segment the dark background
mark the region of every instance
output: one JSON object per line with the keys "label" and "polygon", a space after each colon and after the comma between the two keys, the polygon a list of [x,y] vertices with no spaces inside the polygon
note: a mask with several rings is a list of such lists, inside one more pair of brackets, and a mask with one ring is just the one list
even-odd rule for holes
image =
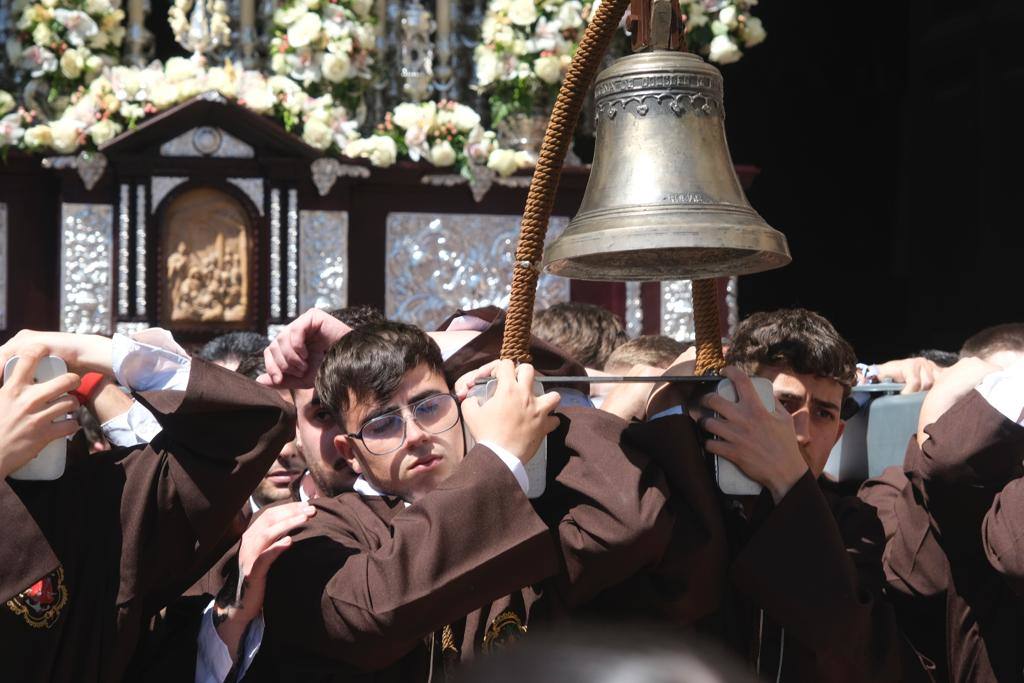
{"label": "dark background", "polygon": [[853,344],[863,360],[883,360],[926,348],[958,350],[964,339],[985,326],[1024,318],[1018,287],[1024,242],[1019,210],[1024,80],[1024,2],[995,0],[874,3],[763,1],[754,9],[768,30],[768,39],[736,64],[725,66],[727,131],[734,160],[762,168],[748,195],[756,209],[788,238],[794,262],[782,270],[740,278],[741,314],[787,306],[803,306],[824,313]]}

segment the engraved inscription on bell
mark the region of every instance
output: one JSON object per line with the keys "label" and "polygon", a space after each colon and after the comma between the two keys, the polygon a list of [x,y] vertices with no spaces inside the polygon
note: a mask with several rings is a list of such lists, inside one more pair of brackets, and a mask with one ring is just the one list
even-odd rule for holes
{"label": "engraved inscription on bell", "polygon": [[250,269],[251,265],[249,217],[241,204],[231,196],[213,188],[197,188],[183,193],[171,201],[163,216],[162,240],[163,268],[161,318],[175,326],[241,322],[248,318]]}

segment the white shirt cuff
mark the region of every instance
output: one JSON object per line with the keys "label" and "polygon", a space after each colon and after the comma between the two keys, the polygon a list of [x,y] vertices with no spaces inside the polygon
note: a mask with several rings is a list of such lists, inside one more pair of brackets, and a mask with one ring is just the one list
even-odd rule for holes
{"label": "white shirt cuff", "polygon": [[136,391],[167,390],[186,390],[188,383],[191,360],[185,351],[174,340],[170,333],[160,328],[149,328],[129,337],[116,333],[112,340],[112,368],[116,378],[121,385]]}
{"label": "white shirt cuff", "polygon": [[559,408],[571,407],[578,407],[593,408],[597,406],[591,398],[578,389],[559,387],[552,389],[560,395]]}
{"label": "white shirt cuff", "polygon": [[510,452],[494,443],[486,440],[477,443],[486,447],[496,454],[509,469],[517,481],[524,494],[529,495],[529,479],[524,466],[521,461]]}
{"label": "white shirt cuff", "polygon": [[[217,632],[213,622],[214,601],[212,599],[204,611],[198,638],[198,650],[195,683],[223,683],[230,672],[233,665],[227,647]],[[242,678],[254,660],[261,645],[265,627],[264,619],[261,612],[248,626],[243,647],[242,658],[237,669],[236,681]]]}
{"label": "white shirt cuff", "polygon": [[676,405],[659,412],[654,415],[649,417],[647,421],[652,421],[672,415],[679,415],[683,414],[683,409],[681,405]]}
{"label": "white shirt cuff", "polygon": [[204,611],[198,637],[198,652],[196,666],[195,683],[223,683],[233,665],[232,661],[226,646],[217,633],[213,621],[213,611],[214,603],[212,599]]}
{"label": "white shirt cuff", "polygon": [[153,414],[139,402],[133,402],[128,411],[109,420],[100,426],[107,439],[112,445],[122,447],[129,447],[145,443],[150,443],[163,429]]}
{"label": "white shirt cuff", "polygon": [[1024,424],[1021,418],[1024,407],[1024,363],[1017,363],[1004,370],[991,373],[983,378],[976,389],[991,406],[1012,422]]}

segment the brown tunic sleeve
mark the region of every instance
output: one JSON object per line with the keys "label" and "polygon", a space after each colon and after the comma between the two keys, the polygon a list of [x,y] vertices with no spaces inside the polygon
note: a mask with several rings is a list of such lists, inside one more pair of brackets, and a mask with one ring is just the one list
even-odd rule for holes
{"label": "brown tunic sleeve", "polygon": [[717,490],[707,470],[694,420],[684,415],[672,415],[652,421],[632,423],[622,436],[625,443],[648,454],[665,474],[670,493],[668,505],[673,515],[672,537],[656,564],[635,577],[631,584],[633,602],[642,601],[645,594],[650,602],[642,607],[663,614],[677,623],[690,624],[720,608],[729,554]]}
{"label": "brown tunic sleeve", "polygon": [[[0,511],[16,525],[0,545],[0,586],[9,600],[0,609],[0,654],[5,655],[5,677],[21,681],[94,681],[121,680],[148,618],[190,585],[215,559],[216,542],[292,432],[292,414],[276,393],[232,372],[193,359],[187,391],[145,393],[139,396],[161,423],[164,430],[147,446],[87,455],[81,442],[73,441],[64,477],[52,482],[6,481],[0,487]],[[36,597],[27,589],[40,579],[45,619],[37,619]],[[10,561],[21,553],[31,558]]]}
{"label": "brown tunic sleeve", "polygon": [[267,625],[284,648],[341,661],[362,670],[376,670],[388,666],[413,649],[423,637],[499,597],[552,576],[560,569],[558,546],[551,532],[535,512],[508,468],[487,448],[477,445],[449,479],[414,504],[395,515],[383,531],[374,531],[382,523],[356,493],[313,503],[322,509],[295,537],[294,546],[277,560],[270,571],[264,609]]}
{"label": "brown tunic sleeve", "polygon": [[[738,589],[760,605],[805,647],[813,652],[824,667],[837,667],[844,680],[897,681],[908,680],[905,665],[916,665],[916,658],[898,631],[894,611],[882,595],[883,578],[881,560],[884,538],[882,528],[872,508],[854,499],[836,499],[832,507],[811,473],[806,473],[777,505],[741,551],[732,566],[732,577]],[[835,677],[823,669],[818,680],[830,680]]]}
{"label": "brown tunic sleeve", "polygon": [[1024,479],[1015,479],[1004,487],[995,497],[992,506],[985,516],[982,526],[982,533],[986,557],[993,568],[1004,577],[1017,595],[1024,597],[1024,529],[1021,524],[1024,519]]}
{"label": "brown tunic sleeve", "polygon": [[1008,566],[1008,551],[1016,543],[1014,529],[1024,509],[1019,507],[1020,497],[1015,487],[995,505],[998,494],[1011,482],[1024,474],[1021,462],[1024,454],[1024,428],[1002,415],[976,391],[972,391],[925,430],[929,437],[921,446],[921,457],[908,462],[908,474],[920,482],[924,503],[943,548],[952,563],[971,562],[989,553],[997,557],[998,566]]}
{"label": "brown tunic sleeve", "polygon": [[150,604],[159,608],[189,586],[218,559],[224,532],[287,440],[293,437],[293,411],[275,392],[233,372],[193,358],[187,391],[140,392],[136,397],[149,408],[163,428],[147,449],[134,451],[116,462],[116,469],[123,473],[124,483],[121,499],[121,529],[124,537],[119,600],[146,595]]}
{"label": "brown tunic sleeve", "polygon": [[[648,453],[622,440],[627,424],[622,418],[591,408],[568,408],[563,411],[568,423],[563,452],[557,453],[549,446],[549,475],[554,480],[537,505],[545,517],[551,514],[544,509],[550,500],[560,519],[549,519],[550,527],[557,528],[565,569],[558,582],[566,606],[572,608],[590,600],[599,592],[653,566],[663,555],[671,537],[674,518],[667,504],[668,486],[663,473]],[[557,448],[557,437],[548,440]]]}

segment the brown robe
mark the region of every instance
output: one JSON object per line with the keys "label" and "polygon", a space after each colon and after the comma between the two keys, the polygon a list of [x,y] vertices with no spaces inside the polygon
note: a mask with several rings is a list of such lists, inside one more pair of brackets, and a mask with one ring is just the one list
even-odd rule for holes
{"label": "brown robe", "polygon": [[921,486],[915,485],[917,464],[923,456],[914,436],[909,441],[904,466],[887,467],[880,476],[865,481],[858,493],[859,498],[876,509],[885,531],[886,545],[883,555],[883,567],[886,579],[886,593],[895,610],[900,627],[916,651],[923,667],[936,682],[948,680],[945,637],[946,595],[949,567],[921,502]]}
{"label": "brown robe", "polygon": [[[441,323],[440,330],[445,330],[455,318],[463,315],[476,317],[488,322],[488,327],[461,348],[445,361],[445,373],[450,386],[463,375],[499,357],[504,333],[506,311],[492,306],[464,311],[460,310]],[[552,345],[536,337],[531,337],[529,348],[531,362],[539,373],[549,376],[587,376],[583,365],[568,357],[564,352]],[[565,386],[581,391],[585,396],[589,390],[589,383],[573,383]],[[554,385],[547,385],[548,391]]]}
{"label": "brown robe", "polygon": [[217,559],[217,545],[232,519],[293,432],[293,411],[274,393],[233,372],[193,359],[187,391],[142,392],[135,397],[154,413],[164,430],[149,445],[88,455],[80,444],[69,452],[68,469],[60,480],[49,482],[6,480],[0,483],[0,517],[6,524],[0,556],[0,657],[3,681],[116,681],[122,679],[135,646],[150,617],[180,594]]}
{"label": "brown robe", "polygon": [[[407,509],[398,499],[365,497],[353,492],[314,501],[319,513],[294,536],[296,542],[271,568],[264,608],[267,630],[263,647],[245,680],[419,681],[443,674],[452,663],[469,659],[521,636],[531,626],[581,611],[603,601],[645,612],[655,606],[647,598],[659,593],[665,609],[683,615],[687,595],[707,595],[683,554],[690,553],[695,569],[713,564],[699,559],[711,536],[685,501],[669,501],[669,486],[661,469],[635,444],[644,440],[631,432],[650,430],[649,425],[630,426],[615,416],[590,409],[565,409],[560,428],[549,437],[548,488],[538,500],[528,500],[505,465],[484,446],[475,446],[453,475],[438,488]],[[640,573],[654,577],[636,602],[615,591]],[[656,427],[664,437],[672,424],[687,418],[672,418]],[[707,613],[708,605],[691,611],[691,618]]]}
{"label": "brown robe", "polygon": [[930,437],[916,453],[911,447],[905,466],[914,489],[912,497],[900,499],[917,506],[918,519],[927,519],[928,531],[922,533],[920,521],[900,527],[912,539],[932,535],[942,553],[920,552],[928,546],[914,542],[894,546],[887,559],[907,576],[909,585],[945,595],[945,642],[949,681],[1020,681],[1024,664],[1024,548],[1021,541],[1021,522],[1024,518],[1024,429],[995,410],[980,394],[974,390],[925,430]]}
{"label": "brown robe", "polygon": [[883,595],[884,580],[881,559],[884,543],[883,528],[874,509],[851,496],[838,495],[827,481],[815,481],[807,472],[775,507],[766,492],[758,501],[748,522],[737,507],[724,500],[725,524],[733,554],[721,613],[705,622],[704,628],[723,639],[766,678],[785,681],[903,681],[926,680],[913,651],[898,629],[894,610]]}

